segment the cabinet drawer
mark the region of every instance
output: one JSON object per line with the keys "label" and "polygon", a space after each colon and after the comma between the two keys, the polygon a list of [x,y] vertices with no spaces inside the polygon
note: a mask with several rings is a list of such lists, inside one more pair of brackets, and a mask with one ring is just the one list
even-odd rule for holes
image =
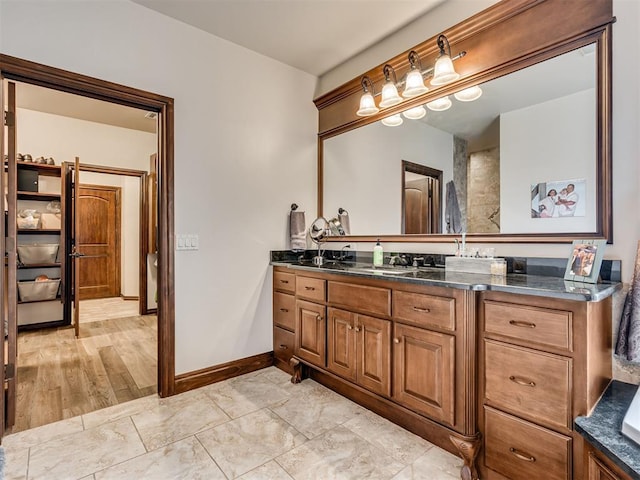
{"label": "cabinet drawer", "polygon": [[326,280],[308,277],[298,276],[296,280],[296,295],[299,297],[317,301],[324,302],[326,297],[325,294],[325,281]]}
{"label": "cabinet drawer", "polygon": [[556,428],[571,429],[571,376],[572,360],[556,355],[538,352],[524,348],[487,340],[485,344],[485,395],[488,402],[492,405],[545,425]]}
{"label": "cabinet drawer", "polygon": [[383,315],[387,316],[391,315],[391,293],[390,289],[330,281],[328,287],[328,301],[333,304],[351,308],[369,313]]}
{"label": "cabinet drawer", "polygon": [[525,421],[490,408],[485,406],[485,466],[503,475],[512,480],[530,480],[534,479],[557,480],[568,480],[571,476],[571,457],[572,439]]}
{"label": "cabinet drawer", "polygon": [[274,343],[273,347],[274,351],[274,356],[288,364],[293,354],[295,339],[295,334],[293,333],[278,327],[274,327]]}
{"label": "cabinet drawer", "polygon": [[274,289],[291,293],[295,293],[295,282],[296,278],[294,274],[277,271],[274,271]]}
{"label": "cabinet drawer", "polygon": [[572,350],[572,312],[490,301],[484,301],[485,331],[489,334],[493,333],[517,339],[525,342],[554,347],[570,351]]}
{"label": "cabinet drawer", "polygon": [[295,296],[278,292],[274,292],[273,301],[273,319],[275,324],[281,327],[291,330],[295,330]]}
{"label": "cabinet drawer", "polygon": [[396,319],[410,322],[424,326],[434,326],[448,330],[455,331],[455,299],[451,298],[410,292],[398,291],[394,290],[393,295],[393,314]]}

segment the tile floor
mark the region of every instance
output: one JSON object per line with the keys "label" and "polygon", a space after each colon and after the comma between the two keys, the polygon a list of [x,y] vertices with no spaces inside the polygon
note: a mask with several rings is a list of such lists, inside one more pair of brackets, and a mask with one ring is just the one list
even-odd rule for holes
{"label": "tile floor", "polygon": [[6,478],[26,480],[110,480],[114,479],[189,480],[207,479],[278,480],[382,479],[405,480],[454,480],[459,478],[460,459],[310,380],[293,386],[288,375],[273,367],[164,399],[150,396],[51,424],[7,436],[3,439],[7,460]]}

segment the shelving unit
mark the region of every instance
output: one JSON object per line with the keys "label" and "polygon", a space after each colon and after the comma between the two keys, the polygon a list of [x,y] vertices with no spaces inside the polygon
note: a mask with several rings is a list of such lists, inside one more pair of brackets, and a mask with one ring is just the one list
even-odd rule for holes
{"label": "shelving unit", "polygon": [[[25,281],[34,281],[37,276],[46,275],[51,279],[61,279],[61,285],[54,299],[27,301],[23,301],[17,294],[17,324],[19,330],[65,325],[69,324],[70,320],[63,302],[65,258],[65,251],[64,232],[62,228],[46,229],[40,228],[34,229],[16,228],[17,246],[32,244],[55,243],[59,244],[57,257],[55,262],[42,263],[25,265],[17,257],[16,274],[16,282]],[[37,172],[37,191],[30,191],[10,189],[9,196],[13,195],[13,199],[9,198],[10,205],[14,201],[16,215],[21,210],[27,208],[35,209],[40,213],[46,213],[46,205],[52,201],[58,201],[64,204],[62,167],[58,165],[46,165],[27,162],[16,162],[15,178],[20,176],[22,171]],[[61,228],[64,223],[64,207],[62,207]],[[12,218],[8,221],[15,222],[16,218]]]}

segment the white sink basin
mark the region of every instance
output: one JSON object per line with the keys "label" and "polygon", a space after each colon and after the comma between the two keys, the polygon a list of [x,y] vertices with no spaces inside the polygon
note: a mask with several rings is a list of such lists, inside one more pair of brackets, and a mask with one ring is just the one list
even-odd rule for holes
{"label": "white sink basin", "polygon": [[634,398],[624,418],[621,430],[623,434],[640,445],[640,387],[636,393]]}

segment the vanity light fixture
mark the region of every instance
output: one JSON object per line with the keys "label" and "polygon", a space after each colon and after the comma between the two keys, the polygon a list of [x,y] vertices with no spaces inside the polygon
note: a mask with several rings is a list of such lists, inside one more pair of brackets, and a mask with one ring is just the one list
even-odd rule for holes
{"label": "vanity light fixture", "polygon": [[414,107],[403,112],[402,111],[402,115],[408,119],[415,120],[417,120],[423,118],[426,114],[427,113],[425,108],[421,105]]}
{"label": "vanity light fixture", "polygon": [[[455,70],[451,56],[451,49],[448,40],[445,35],[440,35],[437,40],[437,44],[440,49],[440,53],[435,64],[433,77],[431,81],[431,85],[438,86],[447,84],[457,80],[460,76]],[[445,52],[445,45],[447,50]]]}
{"label": "vanity light fixture", "polygon": [[424,85],[424,80],[422,67],[419,55],[413,50],[409,53],[408,58],[410,65],[410,71],[407,73],[404,90],[402,96],[406,98],[409,98],[417,96],[427,92],[429,88]]}
{"label": "vanity light fixture", "polygon": [[[360,103],[358,111],[355,113],[359,116],[370,116],[375,114],[379,112],[379,109],[376,107],[374,99],[375,91],[374,86],[372,82],[369,77],[365,75],[361,80],[361,84],[364,92],[360,99]],[[368,82],[369,88],[367,85]]]}
{"label": "vanity light fixture", "polygon": [[481,88],[476,85],[460,91],[455,93],[454,92],[454,97],[458,100],[464,102],[470,102],[475,100],[479,98],[483,93]]}
{"label": "vanity light fixture", "polygon": [[448,109],[452,106],[452,103],[448,96],[444,96],[428,103],[426,105],[430,110],[437,111],[444,111]]}
{"label": "vanity light fixture", "polygon": [[395,114],[388,117],[383,118],[381,121],[385,126],[395,127],[396,126],[402,125],[403,121],[403,120],[400,114]]}
{"label": "vanity light fixture", "polygon": [[387,64],[383,67],[383,71],[385,78],[385,83],[383,86],[381,95],[382,97],[379,106],[382,108],[390,107],[398,104],[402,102],[402,98],[400,97],[396,86],[397,80],[395,71],[391,65]]}

